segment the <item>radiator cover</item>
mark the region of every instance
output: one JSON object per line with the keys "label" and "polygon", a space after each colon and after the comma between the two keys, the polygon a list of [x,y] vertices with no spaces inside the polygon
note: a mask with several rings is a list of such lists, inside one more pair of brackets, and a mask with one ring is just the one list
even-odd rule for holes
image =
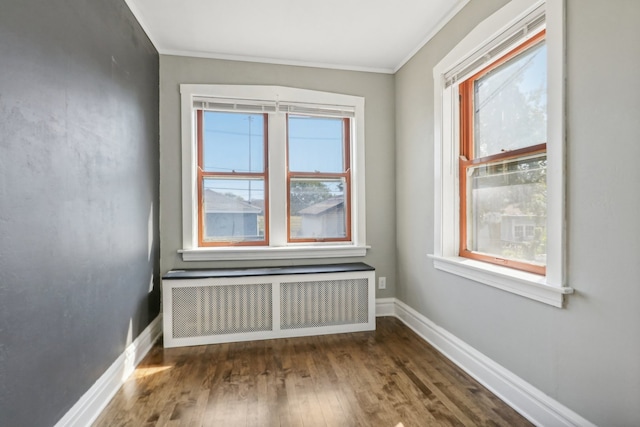
{"label": "radiator cover", "polygon": [[171,279],[162,281],[163,301],[164,347],[172,347],[335,333],[375,330],[375,271],[370,271],[325,272],[302,274],[227,277]]}

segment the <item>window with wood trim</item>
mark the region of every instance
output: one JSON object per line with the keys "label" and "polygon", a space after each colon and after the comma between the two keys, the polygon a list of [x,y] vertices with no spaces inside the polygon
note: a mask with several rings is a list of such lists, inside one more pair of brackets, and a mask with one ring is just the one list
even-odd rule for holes
{"label": "window with wood trim", "polygon": [[268,115],[263,114],[211,111],[196,109],[197,147],[198,237],[199,246],[220,246],[269,245],[268,184]]}
{"label": "window with wood trim", "polygon": [[287,118],[287,150],[288,242],[318,242],[351,241],[350,162],[350,144],[351,124],[350,118],[322,117],[289,114]]}
{"label": "window with wood trim", "polygon": [[366,243],[364,127],[364,97],[276,86],[232,85],[199,85],[183,84],[181,89],[182,143],[182,197],[183,247],[180,251],[185,261],[324,258],[366,256]]}
{"label": "window with wood trim", "polygon": [[460,83],[458,88],[460,101],[460,155],[459,164],[460,214],[460,256],[479,260],[539,274],[545,274],[546,258],[546,216],[547,70],[545,35],[544,29]]}

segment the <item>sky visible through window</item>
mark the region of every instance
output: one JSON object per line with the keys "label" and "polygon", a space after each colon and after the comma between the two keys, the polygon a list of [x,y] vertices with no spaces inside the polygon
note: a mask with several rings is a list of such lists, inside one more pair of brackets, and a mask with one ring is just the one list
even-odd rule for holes
{"label": "sky visible through window", "polygon": [[323,172],[336,173],[343,172],[343,123],[341,118],[328,118],[297,116],[289,116],[288,128],[289,132],[289,167],[291,171],[304,172]]}
{"label": "sky visible through window", "polygon": [[542,42],[476,80],[474,106],[475,111],[474,126],[475,133],[474,137],[476,156],[481,157],[546,142],[546,117],[547,113],[546,84],[546,44]]}
{"label": "sky visible through window", "polygon": [[[211,172],[264,173],[265,137],[265,116],[261,114],[235,113],[204,111],[204,134],[203,155],[204,171]],[[289,140],[290,170],[298,172],[340,172],[344,171],[343,128],[342,118],[331,118],[290,115],[288,124]],[[216,179],[206,181],[205,187],[224,194],[233,194],[247,201],[262,197],[264,188],[262,181],[239,179]]]}

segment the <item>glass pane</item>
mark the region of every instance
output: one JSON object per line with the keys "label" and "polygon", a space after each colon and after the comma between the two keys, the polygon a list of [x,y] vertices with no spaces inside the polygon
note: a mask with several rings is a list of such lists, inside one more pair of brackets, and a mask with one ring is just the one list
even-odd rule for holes
{"label": "glass pane", "polygon": [[233,113],[204,111],[203,137],[203,169],[208,172],[255,172],[260,173],[264,171],[264,116],[259,114]]}
{"label": "glass pane", "polygon": [[546,71],[546,45],[542,42],[476,80],[474,88],[474,142],[475,158],[482,157],[547,142],[546,128],[547,118],[547,103],[546,92],[547,88]]}
{"label": "glass pane", "polygon": [[292,179],[290,189],[290,239],[319,239],[342,238],[347,236],[346,223],[346,196],[345,192],[346,184],[344,179],[331,180],[327,179],[318,180],[308,179]]}
{"label": "glass pane", "polygon": [[264,180],[258,179],[239,179],[235,180],[221,179],[205,179],[203,193],[204,222],[203,238],[204,242],[224,242],[265,241],[265,197]]}
{"label": "glass pane", "polygon": [[538,265],[545,265],[546,261],[546,154],[534,158],[515,160],[508,162],[468,168],[467,237],[469,250],[511,260],[521,261]]}
{"label": "glass pane", "polygon": [[344,171],[344,157],[343,118],[326,118],[290,115],[288,119],[288,138],[289,170],[300,172],[321,172],[338,173]]}

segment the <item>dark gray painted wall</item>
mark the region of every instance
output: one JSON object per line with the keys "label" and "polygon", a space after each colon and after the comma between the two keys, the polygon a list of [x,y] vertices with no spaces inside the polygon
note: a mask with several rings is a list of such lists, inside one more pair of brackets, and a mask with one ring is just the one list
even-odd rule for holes
{"label": "dark gray painted wall", "polygon": [[24,0],[3,2],[0,11],[0,426],[49,426],[55,424],[159,313],[158,222],[159,153],[158,148],[158,54],[122,0]]}

